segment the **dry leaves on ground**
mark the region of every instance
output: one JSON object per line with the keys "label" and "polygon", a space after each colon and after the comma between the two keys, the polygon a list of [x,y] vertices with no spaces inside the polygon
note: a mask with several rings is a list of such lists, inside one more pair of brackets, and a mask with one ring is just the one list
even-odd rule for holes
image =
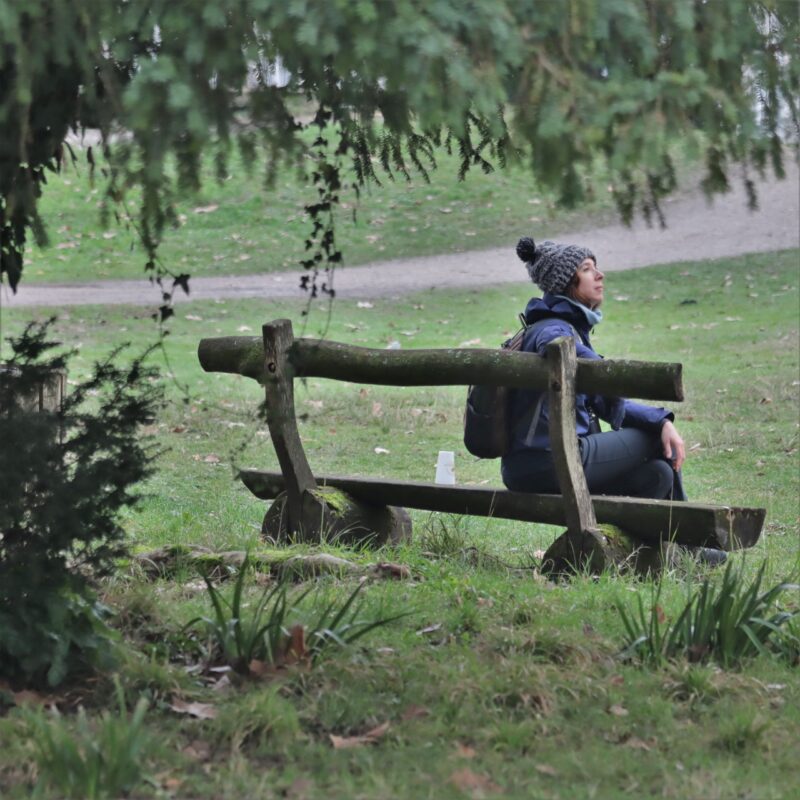
{"label": "dry leaves on ground", "polygon": [[419,718],[424,718],[430,716],[430,709],[426,707],[417,705],[411,705],[403,711],[399,718],[403,721],[407,721]]}
{"label": "dry leaves on ground", "polygon": [[411,579],[411,570],[407,565],[391,562],[378,562],[370,569],[377,577],[398,580]]}
{"label": "dry leaves on ground", "polygon": [[345,749],[374,744],[387,733],[391,724],[388,721],[381,724],[361,735],[346,737],[337,736],[333,734],[328,735],[334,749]]}
{"label": "dry leaves on ground", "polygon": [[177,713],[191,716],[198,719],[202,719],[206,720],[213,719],[217,716],[217,707],[211,704],[198,702],[190,702],[179,699],[173,699],[170,705],[170,709]]}
{"label": "dry leaves on ground", "polygon": [[490,793],[498,793],[502,791],[500,787],[487,777],[473,771],[468,768],[463,768],[451,774],[449,782],[462,791],[470,794],[474,797],[483,797]]}

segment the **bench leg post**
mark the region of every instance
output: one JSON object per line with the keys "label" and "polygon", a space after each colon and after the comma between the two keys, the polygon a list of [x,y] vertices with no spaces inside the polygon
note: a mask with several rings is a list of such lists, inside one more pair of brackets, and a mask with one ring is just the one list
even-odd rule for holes
{"label": "bench leg post", "polygon": [[575,342],[572,337],[560,337],[547,345],[547,357],[549,370],[548,399],[550,422],[551,446],[559,485],[563,499],[568,531],[576,538],[597,531],[597,523],[580,456],[575,423],[575,379],[577,368]]}
{"label": "bench leg post", "polygon": [[286,484],[287,499],[285,511],[287,515],[287,529],[306,539],[312,539],[318,536],[318,531],[304,530],[304,503],[316,488],[316,483],[301,442],[297,426],[294,404],[293,384],[294,372],[288,357],[289,350],[293,342],[292,322],[286,318],[265,324],[262,328],[264,354],[265,358],[263,377],[265,392],[267,421],[271,437]]}

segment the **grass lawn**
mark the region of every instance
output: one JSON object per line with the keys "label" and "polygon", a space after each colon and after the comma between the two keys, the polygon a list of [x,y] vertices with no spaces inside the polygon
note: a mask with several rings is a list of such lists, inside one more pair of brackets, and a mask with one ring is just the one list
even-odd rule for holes
{"label": "grass lawn", "polygon": [[[553,194],[537,186],[527,165],[518,161],[487,175],[477,168],[470,170],[465,181],[458,181],[458,158],[443,151],[437,155],[438,169],[430,173],[430,184],[417,174],[410,182],[400,175],[394,180],[379,175],[383,185],[362,187],[359,200],[352,189],[344,188],[337,218],[337,241],[350,265],[444,252],[455,252],[507,245],[526,230],[545,227],[554,236],[590,218],[594,223],[617,218],[607,180],[601,169],[586,182],[591,197],[579,210],[569,211],[559,207]],[[228,178],[219,184],[208,167],[201,192],[178,203],[179,228],[168,230],[159,252],[163,264],[175,273],[187,272],[194,276],[250,274],[294,269],[305,255],[304,244],[311,227],[303,206],[316,199],[315,191],[289,170],[280,174],[275,187],[265,192],[260,171],[249,175],[234,158]],[[39,207],[48,229],[51,246],[41,249],[32,246],[26,254],[25,282],[71,282],[142,277],[145,258],[132,227],[114,223],[105,231],[98,224],[103,188],[101,178],[92,186],[80,149],[76,166],[67,165],[62,174],[50,176]],[[690,175],[689,159],[676,153],[679,174]],[[131,193],[128,210],[136,209],[137,197]]]}
{"label": "grass lawn", "polygon": [[[331,650],[312,668],[289,667],[268,678],[224,681],[198,667],[209,650],[204,638],[182,630],[188,620],[211,611],[203,585],[189,569],[167,580],[150,581],[127,567],[101,588],[124,638],[118,678],[131,709],[142,696],[150,703],[140,734],[144,775],[132,797],[418,798],[467,797],[615,798],[620,797],[787,798],[799,784],[800,692],[796,665],[764,656],[730,669],[678,661],[657,670],[619,659],[625,636],[615,603],[651,598],[651,583],[613,575],[552,585],[535,577],[536,555],[559,531],[553,527],[414,512],[414,543],[380,553],[323,547],[357,563],[391,561],[409,565],[412,581],[374,581],[363,589],[365,615],[409,614],[343,650]],[[765,560],[768,584],[800,572],[798,449],[798,251],[710,262],[675,264],[609,275],[604,321],[594,336],[598,351],[612,357],[683,362],[687,401],[674,410],[689,451],[684,480],[692,500],[768,508],[766,532],[756,549],[733,557],[748,579]],[[179,307],[164,346],[165,369],[174,377],[169,404],[148,432],[168,448],[139,508],[124,519],[134,550],[181,542],[223,550],[256,547],[264,506],[231,478],[235,466],[278,467],[268,435],[254,414],[262,395],[256,382],[235,376],[201,373],[195,353],[200,337],[253,332],[271,318],[292,317],[296,332],[372,347],[495,346],[512,330],[532,288],[523,284],[479,291],[445,292],[373,301],[371,308],[337,301],[329,320],[323,304],[303,327],[302,302],[196,301]],[[457,482],[499,485],[498,464],[469,458],[460,443],[464,388],[394,389],[312,380],[295,386],[302,436],[314,471],[432,480],[438,450],[455,450]],[[132,340],[140,348],[156,335],[147,309],[122,307],[80,307],[59,316],[57,334],[78,349],[74,377],[115,343]],[[37,779],[37,715],[7,708],[0,712],[0,796],[28,798]],[[100,709],[113,707],[112,675],[56,695],[61,708],[87,707],[91,741],[106,741]],[[352,593],[358,578],[318,578],[300,608],[309,615],[323,603]],[[666,618],[674,617],[698,575],[690,568],[666,576],[660,601]],[[21,329],[31,310],[3,310],[3,336]],[[175,712],[180,700],[208,704],[210,720]],[[81,721],[70,713],[58,724],[79,739]],[[61,797],[58,788],[41,779],[37,797]],[[254,585],[246,595],[251,604],[263,589]],[[783,601],[798,609],[797,592]]]}

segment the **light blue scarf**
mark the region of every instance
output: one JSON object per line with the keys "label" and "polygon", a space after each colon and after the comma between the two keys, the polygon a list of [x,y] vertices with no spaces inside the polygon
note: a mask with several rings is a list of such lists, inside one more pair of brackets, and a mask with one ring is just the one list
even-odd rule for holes
{"label": "light blue scarf", "polygon": [[602,311],[599,309],[590,309],[590,308],[568,296],[558,294],[560,295],[555,295],[557,298],[565,300],[573,306],[581,311],[585,317],[588,323],[590,328],[592,328],[599,324],[602,320]]}

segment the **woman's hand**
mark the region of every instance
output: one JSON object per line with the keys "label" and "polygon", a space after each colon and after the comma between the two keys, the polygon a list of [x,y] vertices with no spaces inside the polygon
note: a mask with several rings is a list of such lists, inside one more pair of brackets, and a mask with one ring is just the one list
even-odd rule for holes
{"label": "woman's hand", "polygon": [[661,439],[666,459],[670,461],[675,471],[679,471],[685,459],[685,448],[684,443],[676,428],[671,421],[666,420],[661,429]]}

